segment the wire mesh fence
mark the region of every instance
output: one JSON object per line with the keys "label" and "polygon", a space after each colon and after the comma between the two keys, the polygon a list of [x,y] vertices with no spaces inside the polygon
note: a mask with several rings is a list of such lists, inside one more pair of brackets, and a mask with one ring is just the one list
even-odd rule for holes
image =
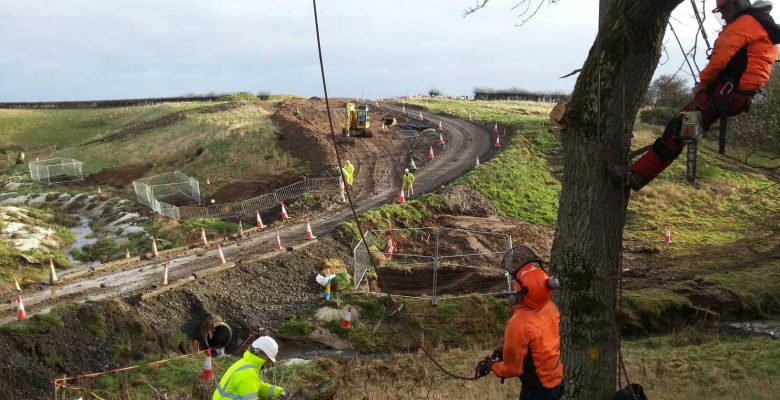
{"label": "wire mesh fence", "polygon": [[71,158],[52,158],[54,159],[39,160],[28,163],[31,179],[49,184],[60,183],[83,180],[82,162]]}
{"label": "wire mesh fence", "polygon": [[360,291],[377,291],[404,297],[429,298],[435,303],[440,298],[451,298],[473,294],[488,295],[505,292],[511,289],[511,281],[502,265],[503,256],[512,246],[511,235],[493,232],[436,227],[405,229],[373,230],[366,232],[363,239],[353,248],[354,286]]}
{"label": "wire mesh fence", "polygon": [[[340,177],[330,177],[306,179],[278,189],[272,192],[248,199],[230,203],[206,205],[200,205],[200,197],[196,180],[177,171],[168,176],[159,176],[136,180],[133,184],[139,202],[148,206],[162,215],[179,220],[185,220],[195,218],[231,218],[238,217],[269,209],[276,206],[280,203],[311,193],[336,192],[340,190]],[[182,186],[187,182],[191,182],[189,188]],[[184,202],[190,205],[175,205]]]}

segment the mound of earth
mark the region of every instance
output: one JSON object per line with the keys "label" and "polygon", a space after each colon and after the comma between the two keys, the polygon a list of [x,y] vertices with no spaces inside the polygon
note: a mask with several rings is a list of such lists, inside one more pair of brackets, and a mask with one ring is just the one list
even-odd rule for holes
{"label": "mound of earth", "polygon": [[131,184],[135,180],[143,176],[152,166],[148,164],[144,165],[135,165],[110,168],[106,168],[90,175],[86,178],[86,182],[97,185],[109,185],[119,188],[123,188]]}
{"label": "mound of earth", "polygon": [[[330,134],[330,128],[328,122],[328,117],[324,101],[307,100],[293,98],[285,101],[280,104],[277,111],[270,117],[279,130],[280,146],[297,158],[309,162],[313,171],[328,165],[337,164],[335,151]],[[341,134],[339,122],[343,120],[343,113],[334,112],[334,129],[338,130],[337,134]],[[334,102],[332,110],[344,107],[344,102]]]}
{"label": "mound of earth", "polygon": [[473,189],[463,185],[454,185],[443,190],[441,194],[444,200],[449,213],[457,215],[475,216],[482,217],[496,214],[495,209],[482,194]]}
{"label": "mound of earth", "polygon": [[304,176],[284,176],[260,175],[250,180],[245,180],[233,182],[219,188],[212,197],[219,204],[238,201],[255,197],[272,192],[276,189],[283,187],[302,180]]}

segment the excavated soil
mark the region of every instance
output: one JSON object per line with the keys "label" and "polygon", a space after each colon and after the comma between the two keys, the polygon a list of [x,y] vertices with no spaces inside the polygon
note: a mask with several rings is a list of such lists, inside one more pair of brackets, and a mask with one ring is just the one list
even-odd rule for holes
{"label": "excavated soil", "polygon": [[276,189],[286,186],[304,179],[304,176],[287,176],[265,175],[260,175],[252,179],[233,182],[219,188],[212,197],[217,203],[226,203],[238,201],[255,197],[272,192]]}
{"label": "excavated soil", "polygon": [[[502,270],[488,270],[460,267],[440,268],[437,273],[436,284],[437,295],[460,295],[474,293],[495,293],[507,291],[507,283]],[[432,290],[433,274],[433,268],[416,268],[409,270],[401,270],[389,268],[379,268],[377,283],[382,292],[398,295],[415,296],[430,295]]]}
{"label": "excavated soil", "polygon": [[107,185],[122,188],[129,186],[135,180],[143,176],[152,166],[148,164],[144,165],[134,165],[111,168],[106,168],[90,175],[86,179],[87,183],[95,185]]}

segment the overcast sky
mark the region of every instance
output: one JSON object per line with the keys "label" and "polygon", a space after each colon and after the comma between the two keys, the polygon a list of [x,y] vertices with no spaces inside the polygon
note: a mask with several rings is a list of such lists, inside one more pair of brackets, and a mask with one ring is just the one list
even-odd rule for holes
{"label": "overcast sky", "polygon": [[[314,96],[322,96],[311,0],[0,0],[0,101],[35,101],[158,97],[211,92],[264,91]],[[582,65],[596,34],[598,0],[561,0],[556,4],[542,6],[537,15],[520,28],[519,9],[511,10],[518,0],[491,0],[488,7],[464,19],[461,13],[476,0],[320,0],[318,4],[329,93],[333,96],[390,96],[424,92],[433,87],[452,95],[471,94],[475,87],[571,91],[576,78],[557,79]],[[684,2],[674,14],[680,20],[673,22],[684,43],[693,43],[696,26],[689,2]],[[657,73],[676,71],[683,59],[671,33],[666,38],[671,58]],[[708,11],[706,25],[713,38],[719,25]],[[713,0],[707,2],[708,10],[713,8]]]}

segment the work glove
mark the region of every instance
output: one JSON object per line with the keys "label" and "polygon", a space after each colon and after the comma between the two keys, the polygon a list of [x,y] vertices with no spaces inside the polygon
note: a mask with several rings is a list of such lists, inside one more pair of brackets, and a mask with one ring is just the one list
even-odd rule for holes
{"label": "work glove", "polygon": [[499,348],[496,348],[491,356],[490,355],[491,360],[494,360],[494,362],[501,361],[503,360],[503,348],[501,347],[497,347]]}
{"label": "work glove", "polygon": [[487,357],[481,361],[476,365],[475,370],[475,377],[480,378],[490,374],[491,372],[491,367],[492,363],[490,357]]}
{"label": "work glove", "polygon": [[279,394],[278,398],[283,399],[289,399],[289,395],[284,391],[283,391]]}

